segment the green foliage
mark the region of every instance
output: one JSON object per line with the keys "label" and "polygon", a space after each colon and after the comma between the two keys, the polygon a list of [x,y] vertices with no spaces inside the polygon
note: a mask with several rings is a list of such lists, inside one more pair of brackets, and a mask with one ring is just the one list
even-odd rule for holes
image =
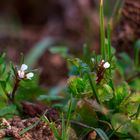
{"label": "green foliage", "polygon": [[87,126],[92,126],[97,127],[98,125],[98,119],[97,115],[95,111],[88,103],[88,102],[82,100],[78,102],[77,106],[76,111],[78,114],[78,121],[82,122],[83,123],[89,125]]}
{"label": "green foliage", "polygon": [[68,55],[68,49],[65,47],[55,46],[57,47],[54,46],[50,48],[49,51],[54,54],[58,54],[62,56],[63,57],[67,57]]}
{"label": "green foliage", "polygon": [[9,105],[11,106],[6,106],[1,109],[0,112],[0,117],[12,117],[14,115],[18,115],[17,107],[14,105]]}
{"label": "green foliage", "polygon": [[[43,89],[38,85],[38,79],[37,74],[32,80],[24,79],[19,79],[19,76],[18,79],[20,82],[15,89],[16,81],[16,80],[18,73],[19,68],[18,67],[13,65],[12,63],[8,64],[6,61],[5,54],[1,54],[3,55],[0,55],[0,75],[1,73],[0,82],[0,109],[1,109],[0,113],[0,117],[7,117],[20,114],[19,113],[21,100],[22,101],[25,100],[29,100],[31,101],[36,100],[37,97],[43,93],[47,91]],[[12,100],[12,96],[15,96],[15,100]],[[12,95],[13,94],[15,95]]]}
{"label": "green foliage", "polygon": [[107,136],[103,130],[99,128],[96,128],[95,130],[102,140],[109,140],[108,136]]}
{"label": "green foliage", "polygon": [[134,62],[136,67],[138,67],[140,64],[140,60],[139,62],[140,57],[139,59],[140,49],[140,39],[138,40],[137,40],[134,46]]}
{"label": "green foliage", "polygon": [[73,94],[75,96],[79,94],[85,93],[84,92],[86,88],[86,82],[84,81],[85,80],[79,77],[71,77],[68,82],[68,84],[69,92]]}
{"label": "green foliage", "polygon": [[102,102],[111,100],[113,97],[113,92],[112,88],[108,85],[107,84],[103,84],[103,86],[98,88],[98,94],[100,98],[100,99]]}
{"label": "green foliage", "polygon": [[[71,133],[70,128],[73,128],[79,138],[83,138],[91,131],[95,131],[98,136],[95,137],[103,140],[116,139],[140,139],[140,81],[139,77],[140,75],[139,54],[140,46],[139,40],[135,43],[134,48],[135,55],[134,60],[126,53],[122,53],[118,54],[119,58],[115,58],[115,52],[111,45],[111,21],[108,25],[107,34],[107,40],[106,38],[104,25],[103,0],[101,0],[100,9],[100,23],[101,45],[101,54],[96,55],[96,53],[90,51],[88,45],[84,45],[84,56],[81,58],[68,58],[69,77],[66,87],[60,86],[53,87],[52,89],[47,90],[39,86],[39,78],[36,74],[32,80],[27,79],[25,72],[24,79],[18,75],[20,69],[12,64],[9,65],[5,60],[5,54],[0,54],[0,110],[0,117],[11,117],[14,115],[19,115],[20,103],[24,100],[32,101],[37,100],[59,108],[61,112],[61,119],[57,120],[61,122],[62,130],[61,135],[55,127],[55,122],[50,122],[45,115],[41,116],[39,121],[42,120],[46,122],[49,126],[58,140],[67,140]],[[45,39],[37,44],[29,53],[25,58],[25,62],[31,66],[37,61],[47,48],[53,53],[57,53],[64,57],[68,57],[67,49],[63,47],[56,47],[50,48],[51,45],[54,44],[53,40]],[[23,134],[31,129],[39,123],[37,122],[22,130],[20,134]],[[104,65],[108,63],[108,66]]]}
{"label": "green foliage", "polygon": [[129,96],[130,92],[130,90],[128,84],[124,82],[125,83],[123,83],[115,89],[115,95],[116,99],[115,100],[117,105],[121,104],[124,99]]}

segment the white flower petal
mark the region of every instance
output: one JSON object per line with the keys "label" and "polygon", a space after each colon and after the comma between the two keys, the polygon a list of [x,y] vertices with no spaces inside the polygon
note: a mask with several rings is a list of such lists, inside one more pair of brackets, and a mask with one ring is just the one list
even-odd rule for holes
{"label": "white flower petal", "polygon": [[23,79],[24,77],[25,79],[25,72],[20,70],[18,70],[18,74],[19,78]]}
{"label": "white flower petal", "polygon": [[105,61],[106,60],[102,60],[101,63],[104,63]]}
{"label": "white flower petal", "polygon": [[31,73],[27,73],[26,76],[27,79],[31,80],[31,79],[34,75],[34,73],[30,72]]}
{"label": "white flower petal", "polygon": [[27,70],[28,68],[29,67],[25,64],[22,64],[20,70],[23,71]]}
{"label": "white flower petal", "polygon": [[95,60],[94,57],[93,59],[92,57],[91,60],[94,64]]}
{"label": "white flower petal", "polygon": [[109,68],[110,66],[111,65],[107,62],[105,62],[103,66],[105,69]]}

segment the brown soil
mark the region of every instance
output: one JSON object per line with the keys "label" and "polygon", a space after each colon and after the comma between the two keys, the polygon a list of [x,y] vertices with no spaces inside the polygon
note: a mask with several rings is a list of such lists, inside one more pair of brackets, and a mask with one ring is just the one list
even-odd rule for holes
{"label": "brown soil", "polygon": [[[54,109],[47,106],[41,103],[22,102],[22,107],[24,114],[24,118],[18,117],[20,116],[15,116],[12,118],[8,120],[2,118],[0,124],[0,138],[10,137],[15,140],[54,140],[54,135],[49,126],[46,122],[41,121],[39,117],[36,116],[40,116],[45,115],[45,117],[49,118],[47,119],[52,122],[53,121],[59,133],[61,132],[61,126],[59,120],[58,122],[59,116],[58,112]],[[24,129],[29,127],[32,126],[33,124],[33,127],[21,135],[20,132]],[[25,120],[25,116],[27,117]]]}
{"label": "brown soil", "polygon": [[[21,136],[20,133],[21,131],[26,128],[32,125],[38,121],[40,119],[37,117],[25,119],[21,119],[20,117],[15,116],[13,119],[5,120],[3,122],[3,126],[5,125],[6,128],[1,129],[0,132],[0,138],[10,137],[14,140],[54,140],[54,135],[51,130],[47,123],[46,123],[42,121],[41,121],[31,129],[23,134]],[[61,132],[61,127],[59,123],[55,123],[56,129],[57,127],[58,132]]]}

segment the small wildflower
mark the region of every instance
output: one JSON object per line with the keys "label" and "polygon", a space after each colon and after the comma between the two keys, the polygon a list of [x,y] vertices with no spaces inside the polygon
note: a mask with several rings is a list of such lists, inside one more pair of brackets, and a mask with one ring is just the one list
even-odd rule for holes
{"label": "small wildflower", "polygon": [[27,70],[28,68],[29,67],[25,64],[22,64],[20,70],[23,71]]}
{"label": "small wildflower", "polygon": [[18,70],[18,74],[19,78],[23,79],[25,76],[25,72],[20,70]]}
{"label": "small wildflower", "polygon": [[31,73],[27,73],[26,76],[27,79],[31,80],[31,79],[34,75],[34,73],[30,72]]}
{"label": "small wildflower", "polygon": [[19,78],[22,79],[26,78],[30,80],[31,80],[31,79],[34,75],[35,74],[31,72],[27,73],[26,72],[27,68],[28,70],[28,66],[26,64],[22,64],[20,69],[17,71],[18,75]]}
{"label": "small wildflower", "polygon": [[97,83],[100,83],[104,76],[105,70],[109,68],[110,66],[109,62],[105,62],[105,60],[101,60],[100,64],[98,65],[98,69],[96,79]]}
{"label": "small wildflower", "polygon": [[102,60],[101,63],[104,63],[105,61],[106,60]]}
{"label": "small wildflower", "polygon": [[106,69],[110,67],[110,64],[107,62],[106,61],[103,65],[104,68]]}
{"label": "small wildflower", "polygon": [[91,60],[94,64],[95,60],[94,57],[93,59],[92,57]]}

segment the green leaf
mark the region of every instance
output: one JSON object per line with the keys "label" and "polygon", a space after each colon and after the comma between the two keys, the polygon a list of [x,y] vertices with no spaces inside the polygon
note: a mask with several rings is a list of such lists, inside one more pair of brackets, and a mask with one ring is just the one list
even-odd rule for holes
{"label": "green leaf", "polygon": [[92,106],[90,105],[88,101],[82,100],[81,100],[77,103],[77,107],[76,110],[79,117],[80,115],[80,122],[81,122],[92,127],[92,126],[96,127],[98,124],[98,118],[96,113]]}
{"label": "green leaf", "polygon": [[15,67],[11,61],[10,66],[14,74],[16,75],[17,72]]}
{"label": "green leaf", "polygon": [[7,106],[0,110],[0,117],[3,117],[7,115],[12,115],[17,114],[17,107],[14,105],[11,105]]}
{"label": "green leaf", "polygon": [[73,76],[72,78],[71,76],[68,82],[68,88],[69,92],[73,94],[73,95],[77,95],[83,92],[84,92],[85,88],[86,88],[86,84],[84,80],[82,78],[76,77]]}
{"label": "green leaf", "polygon": [[127,83],[125,82],[122,83],[122,84],[115,89],[116,103],[119,105],[130,93],[130,89]]}
{"label": "green leaf", "polygon": [[0,80],[0,83],[2,88],[5,93],[6,90],[6,81],[4,81]]}
{"label": "green leaf", "polygon": [[109,85],[105,84],[103,86],[98,88],[98,96],[99,98],[102,102],[111,100],[113,97],[113,91],[111,87]]}
{"label": "green leaf", "polygon": [[139,77],[135,77],[137,78],[129,83],[129,84],[132,90],[139,91],[140,91],[140,78]]}
{"label": "green leaf", "polygon": [[6,83],[9,82],[11,74],[11,72],[8,72],[7,75],[6,79]]}
{"label": "green leaf", "polygon": [[52,96],[50,95],[55,96],[56,96],[65,89],[65,86],[60,85],[62,86],[58,85],[60,86],[55,86],[49,89],[48,91],[48,95]]}
{"label": "green leaf", "polygon": [[2,74],[4,74],[6,70],[6,63],[3,63],[2,66]]}
{"label": "green leaf", "polygon": [[59,96],[45,95],[40,95],[38,98],[38,100],[53,101],[65,99],[63,97]]}
{"label": "green leaf", "polygon": [[0,64],[3,64],[5,61],[4,62],[5,54],[6,53],[2,53],[1,55],[0,53]]}
{"label": "green leaf", "polygon": [[11,137],[7,137],[5,138],[0,139],[2,140],[13,140],[13,138]]}
{"label": "green leaf", "polygon": [[133,102],[134,103],[135,102],[140,103],[140,93],[139,92],[137,93],[133,93],[129,99],[129,102]]}
{"label": "green leaf", "polygon": [[122,133],[127,134],[129,130],[128,128],[131,127],[127,124],[129,124],[129,120],[127,116],[123,114],[119,113],[115,113],[117,114],[113,114],[111,117],[111,123],[115,131],[118,132]]}
{"label": "green leaf", "polygon": [[63,57],[66,57],[67,55],[68,49],[65,47],[58,47],[60,46],[56,47],[55,46],[49,49],[50,52],[55,54],[59,54]]}
{"label": "green leaf", "polygon": [[109,140],[109,138],[103,130],[99,128],[95,128],[95,130],[102,140]]}

